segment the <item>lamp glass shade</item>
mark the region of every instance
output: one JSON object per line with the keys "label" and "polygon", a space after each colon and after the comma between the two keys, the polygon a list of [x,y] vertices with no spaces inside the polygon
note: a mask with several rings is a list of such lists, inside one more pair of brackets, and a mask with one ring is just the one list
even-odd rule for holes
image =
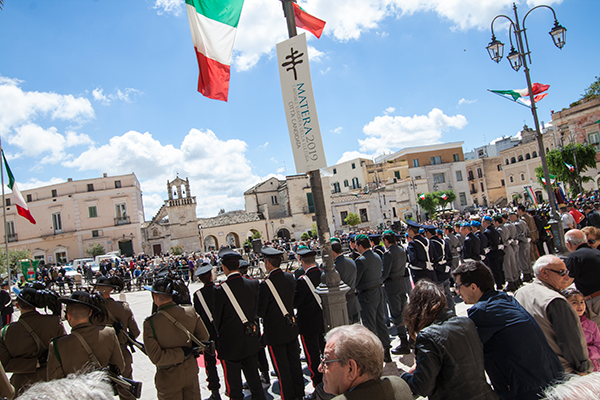
{"label": "lamp glass shade", "polygon": [[510,63],[512,68],[516,71],[518,71],[519,70],[521,66],[521,62],[520,53],[516,51],[513,47],[507,57]]}
{"label": "lamp glass shade", "polygon": [[495,36],[492,36],[492,41],[488,44],[487,49],[491,59],[497,63],[499,63],[503,56],[503,50],[504,44],[496,39]]}
{"label": "lamp glass shade", "polygon": [[548,33],[551,35],[555,45],[560,49],[562,49],[566,43],[566,28],[562,27],[561,24],[560,26],[556,20],[553,29]]}

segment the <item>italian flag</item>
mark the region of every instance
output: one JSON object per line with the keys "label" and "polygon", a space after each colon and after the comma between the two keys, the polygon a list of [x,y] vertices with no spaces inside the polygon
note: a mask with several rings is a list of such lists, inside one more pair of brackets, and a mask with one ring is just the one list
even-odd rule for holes
{"label": "italian flag", "polygon": [[447,200],[448,197],[446,193],[445,193],[440,196],[443,200]]}
{"label": "italian flag", "polygon": [[526,193],[533,203],[538,204],[532,187],[530,186],[524,186]]}
{"label": "italian flag", "polygon": [[423,193],[418,197],[422,200],[425,200],[426,196],[425,197],[425,193]]}
{"label": "italian flag", "polygon": [[[556,176],[551,174],[549,174],[550,180],[552,185],[553,184],[556,182]],[[546,185],[546,181],[544,177],[542,177],[541,180],[544,185]]]}
{"label": "italian flag", "polygon": [[[491,92],[507,98],[511,100],[516,102],[518,101],[527,105],[531,105],[531,101],[523,98],[526,97],[531,97],[527,88],[523,89],[509,90],[490,90]],[[534,100],[536,103],[548,95],[548,93],[542,93],[549,89],[550,85],[541,84],[536,82],[532,86]]]}
{"label": "italian flag", "polygon": [[8,186],[12,191],[18,214],[24,217],[29,220],[33,224],[37,224],[30,212],[26,202],[21,194],[17,185],[15,181],[14,177],[5,157],[3,150],[2,155],[6,169],[9,180]]}
{"label": "italian flag", "polygon": [[230,75],[230,66],[234,41],[243,5],[243,0],[185,0],[192,37],[199,66],[198,91],[208,98],[227,101]]}
{"label": "italian flag", "polygon": [[297,27],[307,30],[312,33],[318,38],[320,38],[324,28],[326,22],[309,14],[304,10],[296,3],[293,3],[295,22]]}
{"label": "italian flag", "polygon": [[575,167],[572,165],[565,162],[566,163],[564,163],[566,167],[567,167],[570,172],[574,172],[575,171]]}

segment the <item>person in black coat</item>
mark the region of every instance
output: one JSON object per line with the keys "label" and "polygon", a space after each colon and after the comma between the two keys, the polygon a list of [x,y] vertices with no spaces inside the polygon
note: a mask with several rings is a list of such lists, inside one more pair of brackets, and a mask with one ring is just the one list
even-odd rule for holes
{"label": "person in black coat", "polygon": [[586,226],[592,226],[598,228],[600,228],[600,214],[597,213],[594,208],[595,207],[590,204],[586,204],[583,209],[585,214],[586,214]]}
{"label": "person in black coat", "polygon": [[[197,268],[195,274],[204,285],[202,288],[195,292],[193,299],[194,308],[203,321],[210,335],[210,340],[215,341],[215,346],[218,341],[218,335],[213,323],[214,305],[214,295],[215,285],[212,278],[212,272],[213,266],[209,263],[204,263]],[[214,353],[210,354],[205,351],[204,356],[205,367],[207,376],[208,388],[211,392],[210,400],[216,400],[220,399],[219,389],[220,385],[219,378],[216,366],[216,358]]]}
{"label": "person in black coat", "polygon": [[357,272],[355,263],[352,259],[347,257],[342,254],[343,250],[341,244],[337,238],[331,238],[331,246],[334,259],[334,266],[340,276],[341,281],[350,287],[350,289],[346,294],[347,309],[349,321],[349,324],[360,323],[360,304],[356,295],[356,278]]}
{"label": "person in black coat", "polygon": [[426,278],[436,282],[437,280],[433,265],[433,259],[437,258],[431,251],[429,243],[427,239],[420,235],[420,225],[409,219],[407,222],[408,227],[407,232],[411,240],[408,243],[407,248],[407,252],[410,265],[410,270],[414,284],[421,279]]}
{"label": "person in black coat", "polygon": [[314,292],[313,288],[317,288],[321,281],[322,270],[316,266],[315,259],[315,252],[304,246],[297,251],[302,266],[305,272],[301,277],[296,280],[296,286],[294,298],[294,306],[297,310],[297,323],[308,366],[311,373],[311,379],[315,388],[322,382],[322,373],[318,371],[320,361],[320,357],[323,353],[325,345],[324,334],[325,330],[321,302],[319,295]]}
{"label": "person in black coat", "polygon": [[502,241],[499,233],[494,226],[492,217],[486,215],[483,220],[484,233],[487,239],[490,250],[486,257],[489,262],[488,266],[492,272],[497,290],[503,290],[505,283],[505,277],[503,268],[504,254]]}
{"label": "person in black coat", "polygon": [[0,295],[0,312],[1,320],[0,327],[10,324],[12,320],[12,316],[14,309],[11,296],[9,292],[10,286],[8,281],[4,281],[1,286]]}
{"label": "person in black coat", "polygon": [[478,261],[481,259],[480,254],[480,242],[479,238],[472,233],[472,228],[469,222],[461,224],[461,233],[465,238],[463,245],[463,250],[462,257],[464,261],[469,261],[473,260]]}
{"label": "person in black coat", "polygon": [[[264,256],[265,269],[270,273],[259,286],[258,315],[263,321],[264,332],[263,341],[268,348],[273,364],[278,375],[282,398],[287,399],[300,399],[304,397],[304,382],[300,360],[300,350],[298,340],[298,328],[295,320],[293,307],[295,288],[295,281],[292,275],[279,269],[283,252],[269,247],[263,247],[261,251]],[[273,289],[277,293],[284,309],[280,308]]]}
{"label": "person in black coat", "polygon": [[[228,248],[222,248],[218,254],[228,279],[214,290],[214,325],[218,333],[218,355],[224,365],[224,374],[227,385],[227,395],[232,399],[243,399],[241,372],[243,371],[253,398],[263,400],[265,397],[258,372],[258,363],[257,354],[260,349],[256,317],[258,293],[258,282],[242,277],[238,270],[241,257],[238,253]],[[240,318],[226,292],[225,286],[229,288],[244,314],[245,322]]]}

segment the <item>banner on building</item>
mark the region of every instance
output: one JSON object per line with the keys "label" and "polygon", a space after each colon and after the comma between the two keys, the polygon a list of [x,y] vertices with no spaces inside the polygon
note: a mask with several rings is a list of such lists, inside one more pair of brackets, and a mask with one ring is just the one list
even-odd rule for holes
{"label": "banner on building", "polygon": [[310,72],[306,39],[306,34],[302,34],[277,44],[277,53],[282,95],[297,173],[303,173],[327,167],[314,97]]}

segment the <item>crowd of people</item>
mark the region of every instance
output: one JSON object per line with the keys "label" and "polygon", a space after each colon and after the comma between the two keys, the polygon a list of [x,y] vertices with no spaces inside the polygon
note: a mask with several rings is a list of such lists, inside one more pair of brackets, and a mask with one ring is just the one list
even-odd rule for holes
{"label": "crowd of people", "polygon": [[[81,266],[91,290],[75,290],[67,297],[59,297],[45,282],[23,285],[15,301],[22,314],[13,324],[4,313],[0,344],[0,360],[16,393],[27,399],[27,387],[37,382],[61,380],[72,374],[106,368],[120,398],[136,398],[130,349],[141,348],[156,366],[155,385],[158,399],[201,399],[196,358],[203,354],[211,400],[219,399],[222,382],[230,399],[242,399],[246,388],[255,399],[265,399],[263,385],[276,375],[282,399],[358,399],[362,398],[405,399],[421,396],[433,399],[553,399],[582,398],[590,390],[597,398],[600,361],[600,257],[596,221],[600,221],[582,202],[582,217],[568,211],[575,222],[565,232],[568,254],[557,256],[549,227],[538,211],[523,206],[419,223],[408,220],[404,232],[355,232],[330,239],[335,269],[346,286],[346,308],[349,324],[327,331],[323,316],[325,304],[317,292],[324,271],[317,261],[318,243],[271,243],[259,251],[265,276],[259,280],[247,274],[258,255],[225,247],[218,252],[151,258],[141,255],[128,260],[101,264],[95,276],[89,277],[88,266]],[[151,294],[154,308],[140,330],[127,303],[113,300],[110,294],[125,289],[137,276],[152,277],[142,283]],[[383,376],[383,365],[392,361],[392,355],[414,355],[414,365],[397,376]],[[300,263],[293,273],[282,270],[283,253]],[[301,357],[307,364],[313,389],[306,395]],[[454,304],[462,300],[470,306],[467,317],[456,316]],[[60,319],[62,303],[72,332],[67,336]],[[204,286],[190,296],[187,284],[197,278]],[[389,326],[393,324],[398,340],[393,347]],[[219,379],[218,360],[222,363],[224,382]],[[579,397],[564,397],[569,390],[579,393]],[[52,314],[38,313],[38,308],[48,308]],[[70,379],[93,379],[82,375]]]}

